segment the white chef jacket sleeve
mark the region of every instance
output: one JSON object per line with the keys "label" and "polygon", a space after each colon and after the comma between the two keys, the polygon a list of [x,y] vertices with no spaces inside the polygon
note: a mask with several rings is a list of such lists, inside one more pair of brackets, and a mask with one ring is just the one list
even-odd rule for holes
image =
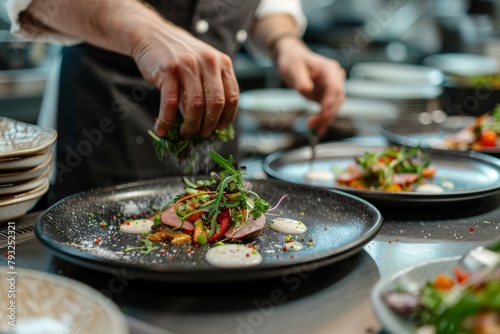
{"label": "white chef jacket sleeve", "polygon": [[[28,22],[21,22],[20,17],[20,13],[26,9],[31,4],[32,0],[5,0],[5,8],[9,19],[11,23],[10,33],[15,36],[32,41],[46,43],[53,43],[67,45],[73,45],[82,42],[82,40],[53,31],[39,27]],[[45,13],[49,21],[51,7],[47,6]],[[53,6],[58,6],[58,3],[54,2]]]}
{"label": "white chef jacket sleeve", "polygon": [[287,14],[294,18],[297,23],[299,36],[302,36],[305,31],[307,24],[307,19],[303,11],[302,6],[301,0],[261,0],[258,6],[255,14],[256,18],[261,18],[267,15],[280,14]]}

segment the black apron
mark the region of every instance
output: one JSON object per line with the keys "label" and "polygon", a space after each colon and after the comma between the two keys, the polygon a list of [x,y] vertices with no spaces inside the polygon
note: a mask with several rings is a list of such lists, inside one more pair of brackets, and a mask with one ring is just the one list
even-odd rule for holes
{"label": "black apron", "polygon": [[[183,170],[174,159],[166,163],[161,162],[156,155],[147,131],[154,129],[154,121],[159,109],[159,91],[153,86],[145,82],[132,58],[108,51],[86,44],[63,48],[58,103],[57,127],[58,133],[56,179],[49,196],[49,204],[69,195],[96,187],[182,174]],[[168,20],[188,30],[195,36],[233,57],[243,41],[241,37],[250,29],[259,0],[150,0],[150,4]],[[213,148],[223,155],[233,154],[237,158],[237,140],[227,143],[219,143]],[[201,163],[209,161],[208,157],[201,157]],[[214,167],[205,163],[205,170]]]}

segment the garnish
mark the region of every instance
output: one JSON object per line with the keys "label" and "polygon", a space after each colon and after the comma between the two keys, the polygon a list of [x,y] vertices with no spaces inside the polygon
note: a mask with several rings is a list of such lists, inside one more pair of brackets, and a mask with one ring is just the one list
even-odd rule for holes
{"label": "garnish", "polygon": [[409,148],[403,147],[388,147],[379,152],[374,153],[370,152],[365,152],[363,156],[357,157],[354,164],[348,166],[346,170],[337,176],[337,182],[341,185],[345,185],[362,189],[368,189],[390,191],[411,191],[413,185],[422,183],[424,179],[433,177],[436,171],[430,164],[429,156],[416,147]]}
{"label": "garnish", "polygon": [[164,162],[170,155],[176,157],[179,163],[185,167],[185,172],[189,172],[193,165],[198,161],[199,157],[196,149],[202,145],[211,143],[217,141],[221,141],[226,142],[234,139],[234,129],[232,125],[229,125],[226,129],[220,130],[215,130],[211,136],[205,139],[198,134],[191,138],[183,138],[180,134],[180,129],[182,121],[182,118],[177,118],[172,128],[167,133],[165,137],[161,138],[156,135],[153,131],[149,130],[147,131],[153,140],[153,146],[159,159]]}
{"label": "garnish", "polygon": [[[241,227],[251,224],[269,209],[269,203],[249,188],[243,181],[244,168],[239,168],[231,155],[226,159],[215,152],[210,150],[209,155],[217,165],[221,168],[221,172],[211,172],[209,180],[202,180],[192,181],[185,177],[183,179],[187,189],[183,194],[175,196],[171,202],[167,204],[165,208],[155,214],[153,220],[155,224],[152,228],[156,228],[161,224],[166,225],[175,230],[182,229],[184,233],[192,235],[194,243],[198,245],[203,245],[216,242],[224,238],[229,229],[235,232]],[[162,223],[161,216],[167,210],[169,219]],[[259,232],[262,227],[256,226],[251,232]],[[154,233],[151,237],[157,238]]]}
{"label": "garnish", "polygon": [[126,248],[124,252],[126,252],[134,250],[140,250],[140,253],[143,254],[148,254],[155,250],[159,249],[159,247],[153,246],[153,243],[149,240],[146,238],[144,239],[143,240],[143,246],[137,247],[130,247]]}

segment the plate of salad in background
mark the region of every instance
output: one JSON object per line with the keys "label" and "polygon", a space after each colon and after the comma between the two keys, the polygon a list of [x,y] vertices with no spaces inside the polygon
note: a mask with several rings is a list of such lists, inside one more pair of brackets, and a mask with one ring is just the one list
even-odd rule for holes
{"label": "plate of salad in background", "polygon": [[297,271],[313,271],[319,267],[334,263],[361,251],[362,247],[376,236],[382,224],[381,214],[373,205],[348,193],[272,180],[252,180],[245,178],[244,168],[238,166],[231,156],[226,159],[211,150],[210,155],[222,169],[211,174],[186,177],[172,177],[93,189],[65,198],[51,207],[38,217],[35,224],[35,232],[40,241],[57,256],[75,264],[99,271],[110,272],[123,269],[129,275],[155,281],[212,282],[240,281],[274,277],[282,277]]}
{"label": "plate of salad in background", "polygon": [[[369,145],[346,142],[333,142],[316,145],[315,159],[311,162],[311,147],[305,147],[273,153],[267,156],[264,162],[264,170],[270,177],[288,182],[344,191],[369,201],[376,205],[390,205],[407,204],[411,206],[427,204],[438,205],[445,203],[456,203],[478,199],[489,198],[498,194],[500,187],[500,164],[497,158],[476,152],[461,153],[402,146]],[[359,184],[346,182],[354,179],[358,172]],[[360,179],[370,177],[371,185]],[[354,164],[354,173],[347,177]]]}
{"label": "plate of salad in background", "polygon": [[[472,273],[465,270],[459,263],[461,256],[436,259],[404,269],[378,281],[372,290],[371,299],[374,312],[386,331],[391,334],[411,333],[415,334],[496,333],[500,332],[500,266],[496,266]],[[499,251],[500,242],[491,245],[497,249],[489,249]]]}
{"label": "plate of salad in background", "polygon": [[428,113],[428,112],[416,115],[406,115],[402,117],[397,122],[382,124],[376,127],[375,131],[384,137],[392,143],[402,145],[430,148],[438,150],[469,151],[474,151],[489,154],[500,158],[500,105],[498,105],[491,113],[485,113],[477,117],[469,116],[450,116],[439,110]]}

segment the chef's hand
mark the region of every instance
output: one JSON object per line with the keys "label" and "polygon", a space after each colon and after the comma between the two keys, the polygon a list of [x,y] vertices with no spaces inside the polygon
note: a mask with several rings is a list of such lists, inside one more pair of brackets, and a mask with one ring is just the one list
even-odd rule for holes
{"label": "chef's hand", "polygon": [[181,136],[190,137],[198,133],[204,137],[210,136],[215,129],[224,129],[234,121],[237,111],[239,96],[239,88],[230,57],[207,44],[197,39],[186,31],[168,22],[169,28],[153,34],[142,40],[133,51],[132,55],[145,79],[158,87],[161,92],[160,110],[155,126],[155,132],[161,137],[165,136],[168,130],[173,126],[178,107],[183,117],[183,123],[181,127]]}
{"label": "chef's hand", "polygon": [[279,39],[274,46],[274,55],[277,67],[281,77],[288,86],[297,90],[304,96],[314,101],[318,102],[321,106],[320,112],[310,116],[307,122],[308,127],[314,130],[319,134],[324,134],[335,117],[345,97],[344,87],[345,77],[345,72],[338,62],[334,60],[320,55],[312,51],[298,38],[292,35]]}

